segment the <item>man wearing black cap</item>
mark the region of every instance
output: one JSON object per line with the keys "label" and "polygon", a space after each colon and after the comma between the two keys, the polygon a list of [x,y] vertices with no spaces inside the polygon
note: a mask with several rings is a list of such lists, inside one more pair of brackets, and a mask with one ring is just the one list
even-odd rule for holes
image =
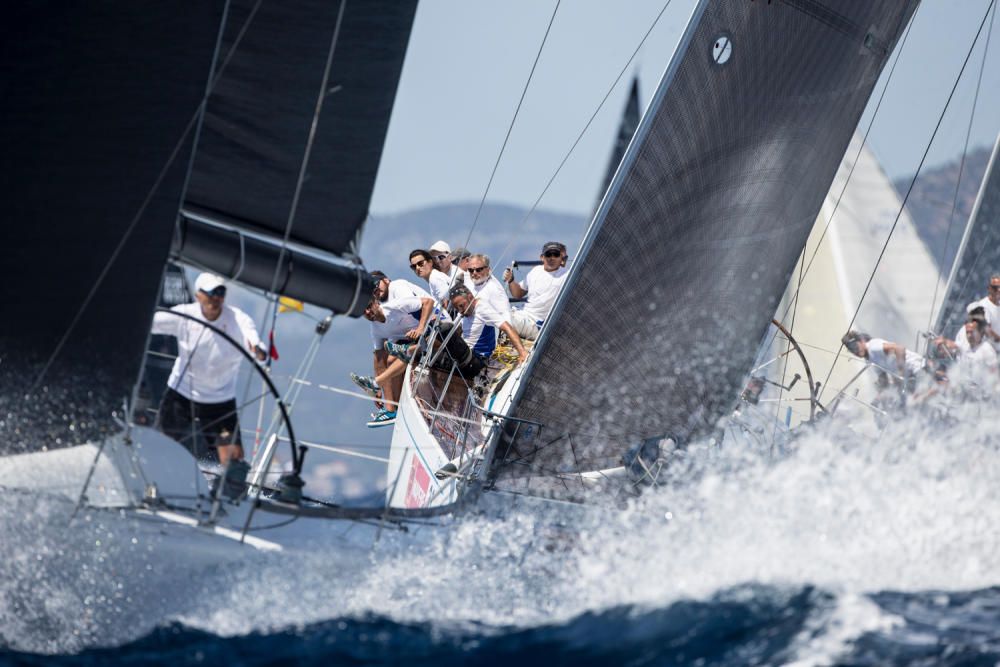
{"label": "man wearing black cap", "polygon": [[566,248],[564,244],[555,241],[544,244],[540,257],[542,264],[533,268],[521,282],[514,281],[513,269],[509,268],[504,271],[504,279],[513,298],[528,297],[523,309],[512,311],[511,321],[514,327],[523,339],[534,340],[552,308],[565,280],[567,273],[566,265],[567,259]]}

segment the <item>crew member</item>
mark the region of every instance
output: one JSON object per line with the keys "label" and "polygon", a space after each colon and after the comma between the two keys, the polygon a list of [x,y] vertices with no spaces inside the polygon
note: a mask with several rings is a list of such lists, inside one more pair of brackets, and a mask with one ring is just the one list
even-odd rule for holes
{"label": "crew member", "polygon": [[549,242],[544,245],[540,256],[542,264],[533,268],[521,282],[515,281],[512,268],[507,268],[504,273],[504,279],[513,298],[528,297],[523,309],[512,309],[511,322],[523,339],[530,340],[537,338],[540,329],[552,308],[565,281],[567,257],[565,244],[557,242]]}
{"label": "crew member", "polygon": [[[186,447],[197,457],[211,456],[213,450],[220,464],[226,466],[227,494],[235,487],[237,496],[250,468],[245,461],[241,441],[236,400],[236,385],[239,366],[245,356],[222,336],[197,321],[159,311],[154,317],[152,333],[176,336],[178,343],[178,354],[167,383],[168,387],[160,404],[157,425],[160,430]],[[201,273],[195,281],[196,302],[172,307],[172,311],[194,317],[229,335],[253,353],[260,362],[267,358],[252,319],[240,309],[225,304],[226,287],[222,278],[210,273]],[[201,443],[206,444],[210,451],[202,451]]]}

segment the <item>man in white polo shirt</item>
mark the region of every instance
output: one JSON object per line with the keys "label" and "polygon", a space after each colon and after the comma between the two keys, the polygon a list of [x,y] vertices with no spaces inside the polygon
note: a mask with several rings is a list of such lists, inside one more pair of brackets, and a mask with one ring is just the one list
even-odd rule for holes
{"label": "man in white polo shirt", "polygon": [[387,348],[393,343],[400,340],[417,341],[424,332],[434,309],[433,297],[406,296],[382,302],[374,295],[363,314],[371,322],[374,376],[362,376],[354,373],[350,374],[352,381],[376,399],[377,410],[368,424],[369,428],[394,424],[396,415],[396,407],[402,388],[402,378],[407,362],[399,355],[391,354]]}
{"label": "man in white polo shirt", "polygon": [[550,312],[565,281],[567,273],[567,257],[565,244],[557,242],[549,242],[544,245],[540,256],[542,264],[533,268],[522,281],[516,282],[511,268],[505,269],[504,278],[514,298],[528,297],[523,309],[513,309],[511,322],[523,339],[533,340],[537,337],[541,327]]}
{"label": "man in white polo shirt", "polygon": [[267,358],[252,319],[240,309],[225,304],[226,288],[222,277],[202,272],[195,282],[197,302],[173,307],[171,311],[194,317],[197,321],[161,311],[155,314],[151,333],[176,336],[178,343],[178,351],[158,413],[157,425],[160,430],[186,447],[199,458],[211,454],[201,450],[202,442],[215,451],[221,464],[228,467],[228,494],[233,485],[240,487],[250,467],[245,462],[241,441],[236,400],[236,385],[239,367],[244,355],[222,336],[198,322],[205,322],[247,348],[261,362]]}

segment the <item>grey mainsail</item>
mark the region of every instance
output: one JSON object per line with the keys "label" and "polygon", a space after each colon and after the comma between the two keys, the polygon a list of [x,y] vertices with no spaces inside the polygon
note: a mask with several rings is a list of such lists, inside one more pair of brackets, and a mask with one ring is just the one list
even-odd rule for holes
{"label": "grey mainsail", "polygon": [[938,316],[934,331],[947,337],[951,338],[966,319],[966,305],[985,296],[990,277],[1000,272],[1000,167],[997,162],[1000,151],[1000,136],[998,136],[951,270],[945,295]]}
{"label": "grey mainsail", "polygon": [[708,432],[730,410],[872,90],[902,30],[917,6],[916,0],[826,2],[799,0],[772,2],[701,1],[591,227],[568,282],[543,331],[515,402],[515,417],[542,424],[510,445],[500,444],[498,476],[514,486],[516,477],[619,466],[624,449],[644,438],[669,433],[685,438]]}
{"label": "grey mainsail", "polygon": [[[365,304],[355,297],[372,286],[350,261],[356,260],[359,231],[367,215],[417,3],[412,0],[266,2],[257,6],[253,0],[233,0],[224,36],[221,60],[228,63],[210,96],[174,250],[179,259],[258,287],[359,316]],[[305,178],[300,183],[300,168],[308,148],[309,156]],[[293,249],[282,248],[286,235]],[[344,256],[349,265],[330,260]],[[232,43],[246,29],[234,51]]]}
{"label": "grey mainsail", "polygon": [[19,3],[6,7],[1,39],[0,100],[0,188],[5,204],[4,240],[0,250],[0,299],[9,318],[0,333],[0,452],[69,445],[117,429],[109,415],[130,393],[137,376],[188,168],[195,120],[208,83],[224,2],[122,2],[74,3],[56,8],[46,3]]}

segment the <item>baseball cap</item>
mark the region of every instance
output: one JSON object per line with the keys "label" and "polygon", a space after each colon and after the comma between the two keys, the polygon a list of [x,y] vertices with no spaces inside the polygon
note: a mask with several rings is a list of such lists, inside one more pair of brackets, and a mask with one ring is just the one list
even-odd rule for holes
{"label": "baseball cap", "polygon": [[556,250],[562,253],[566,254],[566,247],[563,243],[551,241],[544,244],[542,250],[542,254],[548,251],[552,250]]}
{"label": "baseball cap", "polygon": [[208,293],[212,292],[219,287],[225,287],[225,283],[223,278],[217,275],[207,272],[203,272],[197,277],[195,284],[196,291],[202,291]]}
{"label": "baseball cap", "polygon": [[450,245],[446,242],[441,239],[430,246],[429,251],[436,251],[446,253],[450,253],[451,251]]}

